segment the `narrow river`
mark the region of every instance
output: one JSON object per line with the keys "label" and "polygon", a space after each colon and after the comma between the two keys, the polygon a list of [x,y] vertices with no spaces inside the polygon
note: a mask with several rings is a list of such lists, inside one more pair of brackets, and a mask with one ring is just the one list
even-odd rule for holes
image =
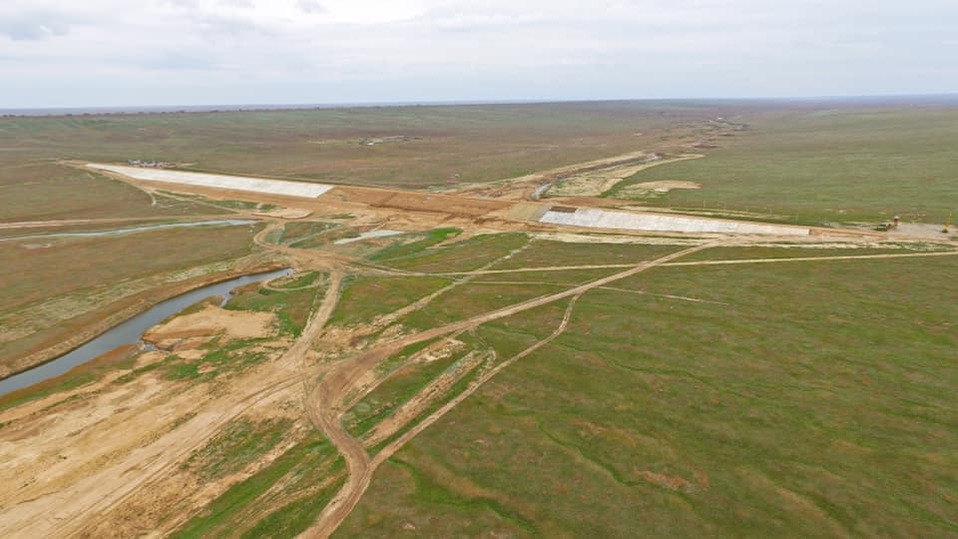
{"label": "narrow river", "polygon": [[217,296],[225,296],[227,301],[232,295],[232,290],[247,284],[267,281],[293,273],[291,269],[284,269],[269,272],[243,276],[203,287],[159,303],[147,311],[132,318],[116,326],[83,345],[51,361],[0,381],[0,396],[64,374],[76,367],[92,360],[123,345],[137,344],[147,330],[166,319],[205,299]]}

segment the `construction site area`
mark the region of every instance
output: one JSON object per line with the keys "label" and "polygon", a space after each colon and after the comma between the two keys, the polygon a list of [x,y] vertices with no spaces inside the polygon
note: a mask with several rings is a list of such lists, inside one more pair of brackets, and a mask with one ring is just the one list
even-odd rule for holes
{"label": "construction site area", "polygon": [[[954,299],[958,236],[944,218],[919,220],[892,206],[886,221],[857,217],[838,224],[771,207],[757,195],[734,207],[723,201],[695,205],[674,197],[714,195],[692,172],[659,179],[671,167],[708,165],[712,146],[742,134],[746,125],[718,117],[659,147],[593,159],[494,181],[444,183],[426,188],[313,181],[254,172],[249,176],[132,160],[57,159],[56,166],[117,189],[158,214],[65,215],[0,221],[0,255],[46,268],[55,284],[63,266],[74,260],[79,280],[86,264],[132,265],[59,292],[14,281],[18,296],[0,318],[0,458],[0,537],[173,537],[627,536],[647,525],[657,534],[946,535],[955,531],[957,423],[951,393],[957,314]],[[400,152],[429,140],[427,135],[369,135],[347,149]],[[58,368],[63,357],[111,331],[124,337]],[[134,328],[117,329],[188,292],[198,293]],[[153,267],[166,257],[188,262]],[[110,245],[115,263],[98,258]]]}

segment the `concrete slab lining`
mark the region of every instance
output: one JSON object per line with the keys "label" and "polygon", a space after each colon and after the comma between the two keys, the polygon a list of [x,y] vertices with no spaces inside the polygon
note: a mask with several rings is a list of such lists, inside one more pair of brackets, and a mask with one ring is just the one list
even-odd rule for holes
{"label": "concrete slab lining", "polygon": [[236,190],[304,198],[317,198],[333,188],[333,186],[312,183],[259,178],[200,173],[172,170],[96,164],[87,164],[89,168],[108,171],[124,175],[137,180],[170,183],[212,188]]}
{"label": "concrete slab lining", "polygon": [[658,232],[714,233],[756,234],[773,235],[807,236],[811,233],[810,229],[803,227],[702,218],[653,214],[630,213],[588,208],[580,208],[573,212],[549,210],[538,222],[581,227]]}

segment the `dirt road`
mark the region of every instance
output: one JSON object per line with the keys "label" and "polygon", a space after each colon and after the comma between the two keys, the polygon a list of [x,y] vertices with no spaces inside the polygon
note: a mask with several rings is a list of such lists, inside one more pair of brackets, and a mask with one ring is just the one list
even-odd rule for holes
{"label": "dirt road", "polygon": [[151,483],[161,479],[197,449],[203,446],[224,425],[255,406],[270,406],[296,395],[295,389],[303,380],[308,351],[323,330],[338,301],[342,273],[332,273],[325,297],[300,336],[267,371],[261,373],[254,384],[247,386],[247,392],[227,394],[203,405],[202,412],[147,445],[134,450],[92,473],[56,492],[5,508],[0,523],[0,537],[42,537],[82,535],[86,529],[96,525],[96,517],[121,504],[133,494],[149,487]]}
{"label": "dirt road", "polygon": [[356,505],[369,485],[374,467],[367,452],[360,442],[348,434],[342,424],[342,418],[346,411],[345,402],[351,394],[360,390],[359,384],[364,374],[384,359],[411,345],[470,328],[570,297],[576,298],[589,291],[632,276],[679,258],[717,245],[717,243],[708,243],[684,249],[657,259],[640,263],[626,270],[558,293],[546,295],[402,338],[342,361],[328,371],[307,397],[307,410],[314,425],[322,431],[338,449],[346,462],[349,475],[347,481],[333,500],[327,505],[314,526],[304,533],[302,537],[327,537],[333,533]]}
{"label": "dirt road", "polygon": [[712,260],[704,261],[679,262],[663,264],[670,267],[689,266],[728,265],[797,262],[805,262],[855,260],[890,259],[957,256],[958,251],[944,251],[940,252],[862,255],[848,255],[813,257],[800,257],[765,259]]}
{"label": "dirt road", "polygon": [[[492,269],[493,262],[476,271],[443,273],[406,272],[377,266],[361,258],[338,252],[295,248],[266,241],[270,234],[282,225],[280,218],[270,218],[270,225],[255,237],[257,246],[306,270],[330,272],[329,282],[324,297],[307,322],[302,334],[275,360],[225,394],[207,395],[201,386],[189,393],[173,396],[199,413],[131,450],[112,455],[84,476],[79,471],[68,480],[60,478],[56,490],[39,491],[31,498],[1,497],[0,536],[42,537],[92,534],[98,517],[116,508],[136,494],[148,491],[162,478],[175,473],[176,467],[210,440],[224,425],[256,407],[270,407],[285,400],[302,398],[310,422],[327,437],[346,461],[348,480],[304,536],[325,538],[334,532],[360,501],[379,465],[475,392],[499,372],[558,338],[568,325],[579,297],[591,290],[609,288],[611,284],[657,267],[956,256],[958,252],[942,252],[730,260],[677,261],[683,257],[708,248],[735,244],[732,238],[709,240],[657,259],[634,264],[605,264]],[[343,417],[353,403],[376,386],[369,383],[369,375],[380,362],[408,346],[474,329],[480,325],[569,298],[562,321],[551,335],[501,363],[484,371],[462,392],[371,457],[361,441],[350,435],[343,426]],[[481,275],[586,270],[590,269],[622,270],[581,285],[566,285],[565,289],[380,344],[371,349],[321,365],[314,365],[313,346],[323,337],[328,322],[340,300],[340,289],[347,274],[452,276],[457,281],[383,318],[387,323],[427,305],[451,289]],[[488,219],[489,212],[508,206],[504,201],[397,191],[339,187],[309,208],[318,212],[370,211],[364,218],[384,220],[398,215],[422,228],[460,218],[473,231],[529,230],[517,224]],[[125,218],[1,223],[0,229],[55,227],[166,219],[170,218]],[[146,423],[152,410],[136,411]],[[458,203],[470,205],[463,213],[455,214]],[[282,204],[285,199],[277,198],[268,201]]]}
{"label": "dirt road", "polygon": [[371,462],[372,472],[415,437],[444,416],[471,395],[494,376],[517,361],[529,355],[558,338],[566,329],[573,313],[575,305],[581,295],[577,295],[572,298],[557,329],[549,336],[535,343],[515,356],[504,361],[481,376],[461,393],[445,404],[435,412],[413,427],[382,449]]}

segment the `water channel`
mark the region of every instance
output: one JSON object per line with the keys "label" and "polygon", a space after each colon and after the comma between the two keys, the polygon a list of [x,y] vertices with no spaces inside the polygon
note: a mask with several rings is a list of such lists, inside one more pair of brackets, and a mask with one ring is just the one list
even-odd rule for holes
{"label": "water channel", "polygon": [[53,360],[0,381],[0,396],[44,381],[64,374],[76,367],[103,355],[121,346],[140,343],[143,334],[151,327],[201,301],[218,296],[225,297],[224,304],[232,297],[232,290],[250,283],[263,282],[291,274],[294,270],[284,269],[238,277],[203,287],[161,302],[150,309],[114,327],[83,345]]}

